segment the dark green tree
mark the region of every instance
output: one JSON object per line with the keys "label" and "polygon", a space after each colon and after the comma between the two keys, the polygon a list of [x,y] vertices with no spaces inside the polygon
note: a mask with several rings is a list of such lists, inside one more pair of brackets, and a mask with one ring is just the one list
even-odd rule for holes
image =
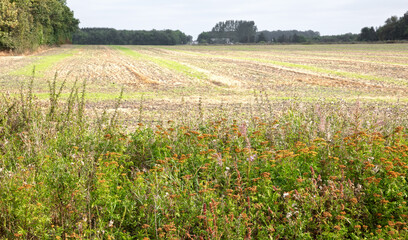
{"label": "dark green tree", "polygon": [[365,28],[361,29],[361,32],[359,36],[359,40],[362,41],[377,41],[378,39],[377,33],[374,27],[368,28],[370,27],[363,27]]}
{"label": "dark green tree", "polygon": [[15,35],[13,30],[17,28],[19,24],[18,19],[18,8],[14,2],[0,0],[0,49],[3,48],[13,48],[14,46],[14,39]]}
{"label": "dark green tree", "polygon": [[384,25],[378,29],[378,36],[380,40],[394,40],[398,39],[397,33],[398,17],[396,16],[392,16],[385,21],[385,25]]}
{"label": "dark green tree", "polygon": [[244,43],[248,43],[255,42],[255,37],[257,30],[257,28],[254,21],[240,21],[238,25],[236,30],[238,39],[239,39],[239,42]]}
{"label": "dark green tree", "polygon": [[187,35],[182,32],[178,30],[174,31],[172,30],[156,31],[158,30],[146,31],[124,30],[118,30],[110,28],[83,28],[76,32],[73,37],[73,43],[76,44],[103,45],[173,45],[186,44],[191,41],[192,37]]}
{"label": "dark green tree", "polygon": [[295,33],[292,37],[291,42],[296,43],[303,43],[307,42],[306,38],[304,36],[300,35],[298,35]]}
{"label": "dark green tree", "polygon": [[9,49],[19,51],[32,50],[43,44],[60,44],[71,41],[72,33],[76,31],[78,27],[79,21],[75,19],[73,13],[66,5],[66,0],[0,0],[0,48],[5,49]]}
{"label": "dark green tree", "polygon": [[258,44],[260,42],[267,42],[267,40],[265,35],[262,31],[258,36],[257,39]]}

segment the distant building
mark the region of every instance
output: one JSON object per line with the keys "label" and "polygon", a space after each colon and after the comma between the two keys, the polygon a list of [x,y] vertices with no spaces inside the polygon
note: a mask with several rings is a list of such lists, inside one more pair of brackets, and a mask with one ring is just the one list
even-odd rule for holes
{"label": "distant building", "polygon": [[211,43],[218,44],[232,44],[231,39],[229,38],[211,38],[210,41],[211,39]]}

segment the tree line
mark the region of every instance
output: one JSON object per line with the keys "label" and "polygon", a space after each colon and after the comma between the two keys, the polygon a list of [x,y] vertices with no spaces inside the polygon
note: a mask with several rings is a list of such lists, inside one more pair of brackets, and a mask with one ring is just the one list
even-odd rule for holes
{"label": "tree line", "polygon": [[329,43],[342,42],[344,43],[357,41],[359,35],[350,33],[330,36],[320,36],[320,33],[312,30],[305,31],[291,30],[284,31],[280,30],[274,31],[263,31],[257,32],[257,27],[254,21],[247,21],[239,20],[241,21],[228,20],[226,21],[217,23],[212,29],[211,31],[201,33],[198,37],[197,42],[203,44],[221,44],[244,43]]}
{"label": "tree line", "polygon": [[288,31],[263,31],[257,32],[257,27],[254,21],[239,21],[229,20],[217,23],[212,29],[211,31],[203,32],[199,35],[197,41],[202,44],[217,44],[240,43],[349,43],[363,41],[383,41],[408,40],[408,12],[401,17],[393,16],[387,19],[384,25],[377,28],[371,27],[364,27],[359,34],[350,33],[327,36],[320,36],[320,33],[311,30],[305,31],[290,30]]}
{"label": "tree line", "polygon": [[156,30],[147,31],[143,30],[118,30],[111,28],[82,28],[73,35],[73,44],[94,45],[173,45],[186,44],[192,41],[192,37],[187,35],[179,30],[164,30],[160,31]]}
{"label": "tree line", "polygon": [[[27,50],[34,50],[42,45],[57,45],[69,42],[76,44],[152,45],[169,45],[186,44],[192,41],[192,37],[178,30],[147,31],[141,30],[118,30],[111,28],[78,28],[79,20],[74,18],[74,14],[68,7],[65,0],[0,0],[0,50],[13,50],[20,52]],[[377,28],[371,27],[364,27],[359,34],[345,34],[329,36],[320,36],[320,32],[292,30],[288,31],[265,31],[257,32],[257,27],[254,21],[230,20],[219,22],[213,27],[211,31],[203,32],[198,36],[198,42],[211,44],[246,43],[328,43],[367,41],[379,41],[408,40],[408,12],[401,17],[393,16],[387,19],[384,25]]]}
{"label": "tree line", "polygon": [[66,4],[66,0],[0,0],[0,50],[14,50],[20,52],[27,50],[34,50],[42,45],[57,45],[72,41],[72,35],[78,28],[79,20],[75,19],[73,13]]}
{"label": "tree line", "polygon": [[306,31],[290,30],[285,31],[279,30],[275,31],[262,31],[257,33],[257,42],[268,42],[289,43],[301,43],[306,42],[311,39],[320,37],[320,33],[310,30]]}
{"label": "tree line", "polygon": [[373,27],[364,27],[361,31],[359,38],[360,41],[377,41],[408,40],[408,11],[401,17],[393,16],[387,19],[384,25],[376,29]]}
{"label": "tree line", "polygon": [[257,31],[257,27],[254,21],[232,20],[228,20],[226,21],[217,23],[212,29],[211,31],[207,32],[202,32],[198,37],[197,41],[200,43],[232,43],[236,42],[245,43],[251,43],[255,42],[256,33]]}

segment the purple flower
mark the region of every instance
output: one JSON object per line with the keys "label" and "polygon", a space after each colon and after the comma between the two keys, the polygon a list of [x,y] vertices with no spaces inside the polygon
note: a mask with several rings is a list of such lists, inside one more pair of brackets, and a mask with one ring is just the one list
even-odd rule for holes
{"label": "purple flower", "polygon": [[255,160],[256,156],[257,155],[251,155],[248,159],[247,157],[247,161],[252,162]]}

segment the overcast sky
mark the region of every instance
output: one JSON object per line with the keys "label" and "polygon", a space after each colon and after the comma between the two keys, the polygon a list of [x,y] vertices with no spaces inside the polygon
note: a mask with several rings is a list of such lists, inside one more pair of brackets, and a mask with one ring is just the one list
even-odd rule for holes
{"label": "overcast sky", "polygon": [[67,0],[67,5],[74,11],[75,17],[80,20],[80,27],[109,27],[118,29],[139,30],[147,30],[178,29],[195,38],[203,31],[209,31],[218,21],[233,20],[254,20],[259,30],[311,30],[318,31],[323,35],[330,35],[346,33],[359,33],[364,26],[381,26],[387,18],[393,15],[401,16],[408,11],[408,0],[279,0],[163,0]]}

